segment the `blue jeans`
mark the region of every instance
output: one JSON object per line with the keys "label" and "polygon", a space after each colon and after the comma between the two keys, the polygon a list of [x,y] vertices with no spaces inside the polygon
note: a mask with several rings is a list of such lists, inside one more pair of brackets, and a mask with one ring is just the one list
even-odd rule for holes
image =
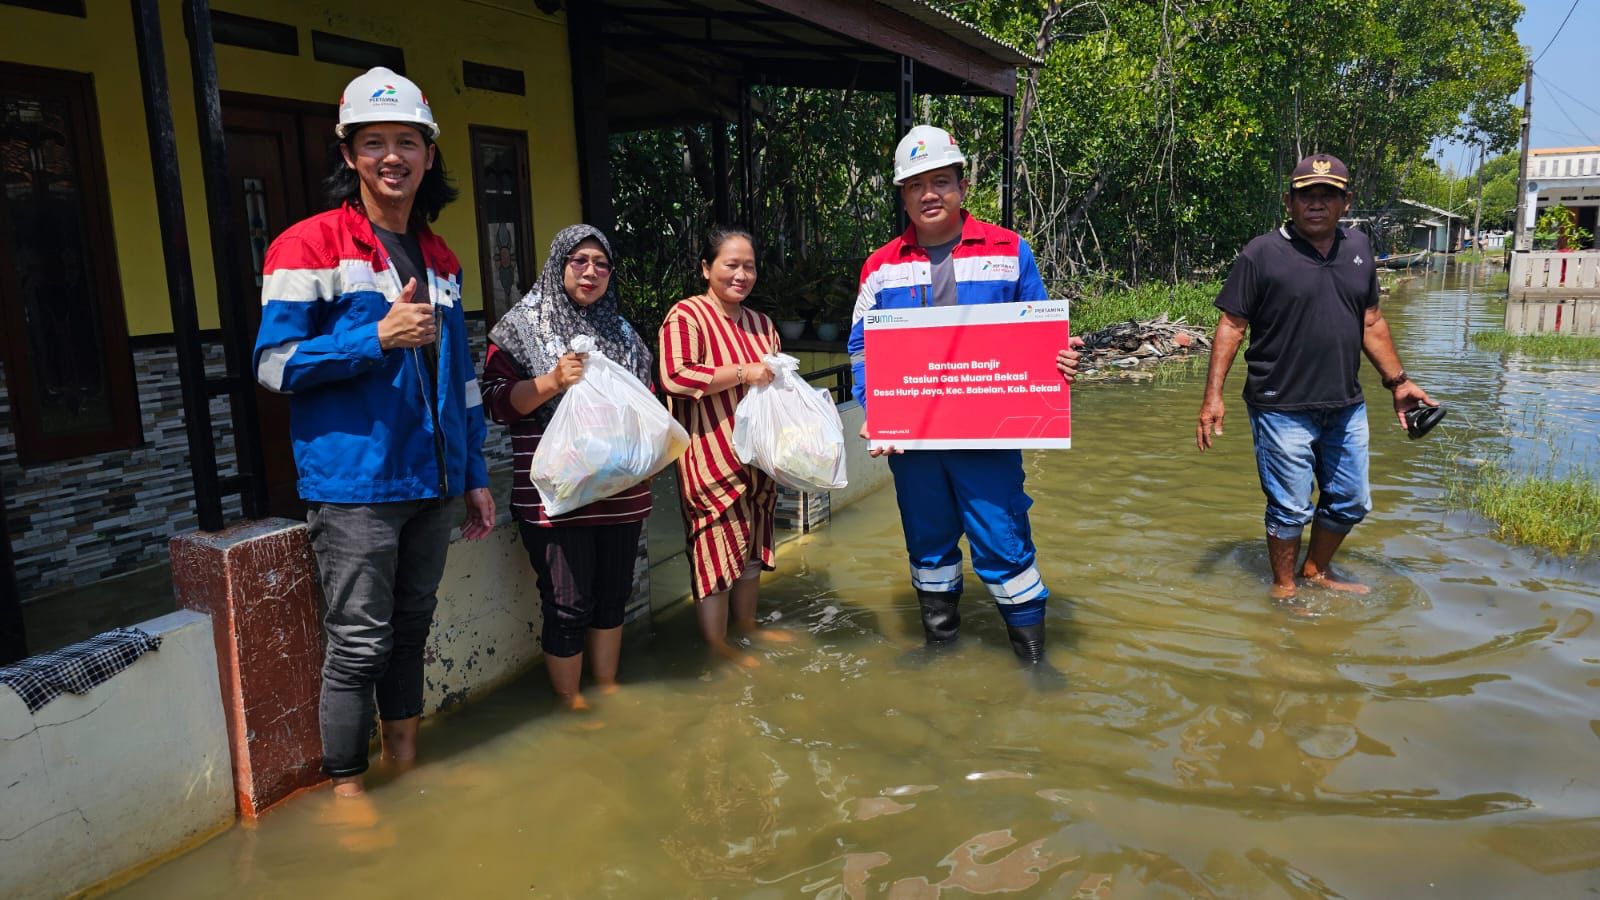
{"label": "blue jeans", "polygon": [[[1289,411],[1249,408],[1259,479],[1267,501],[1265,517],[1266,533],[1273,538],[1298,541],[1306,524],[1314,519],[1318,527],[1345,535],[1372,510],[1368,477],[1369,429],[1365,406],[1364,402],[1337,409]],[[1312,504],[1313,488],[1318,491],[1317,504]]]}

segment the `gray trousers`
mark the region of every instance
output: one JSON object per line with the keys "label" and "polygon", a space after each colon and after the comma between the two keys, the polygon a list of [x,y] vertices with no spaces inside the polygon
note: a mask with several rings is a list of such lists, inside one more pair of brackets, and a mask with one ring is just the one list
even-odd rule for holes
{"label": "gray trousers", "polygon": [[325,772],[331,777],[357,776],[368,769],[368,749],[374,722],[374,692],[378,714],[387,721],[420,716],[423,700],[423,650],[437,602],[436,591],[444,570],[452,522],[445,500],[432,499],[372,504],[310,503],[308,526],[326,606],[324,622],[326,639],[320,707],[320,722]]}

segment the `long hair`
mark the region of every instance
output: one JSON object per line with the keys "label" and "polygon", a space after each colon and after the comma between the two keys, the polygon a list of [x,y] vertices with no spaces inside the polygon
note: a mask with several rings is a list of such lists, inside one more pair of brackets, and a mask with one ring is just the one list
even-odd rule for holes
{"label": "long hair", "polygon": [[[447,173],[443,151],[425,134],[424,143],[435,148],[433,165],[424,173],[414,201],[412,217],[426,223],[434,222],[444,207],[458,198],[459,192]],[[347,205],[361,206],[360,175],[346,163],[342,153],[335,153],[332,170],[322,183],[326,198],[331,208]],[[352,143],[355,135],[353,132],[339,144],[348,148]]]}

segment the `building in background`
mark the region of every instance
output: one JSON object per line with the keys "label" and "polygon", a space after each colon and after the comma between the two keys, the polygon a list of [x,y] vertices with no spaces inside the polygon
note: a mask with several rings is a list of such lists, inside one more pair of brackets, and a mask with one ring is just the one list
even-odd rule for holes
{"label": "building in background", "polygon": [[[263,252],[282,227],[323,208],[319,183],[337,159],[332,137],[338,95],[353,76],[379,64],[422,85],[441,126],[440,150],[463,196],[434,225],[465,264],[463,299],[478,336],[528,287],[551,233],[578,220],[613,226],[609,163],[613,137],[631,131],[712,124],[719,221],[741,221],[751,209],[753,83],[895,93],[901,132],[911,124],[917,92],[1004,98],[1002,203],[1009,217],[1012,116],[1017,70],[1040,62],[918,0],[612,0],[604,4],[565,0],[396,0],[331,7],[297,0],[132,0],[0,0],[0,316],[0,616],[0,663],[20,653],[22,604],[166,562],[168,539],[197,526],[262,515],[300,517],[283,398],[260,391],[224,350],[256,330]],[[510,448],[501,429],[490,429],[491,468],[506,472]],[[209,22],[214,47],[196,36],[196,19]],[[226,217],[207,186],[226,194]],[[177,212],[187,227],[163,227]],[[143,85],[159,75],[165,90]]]}
{"label": "building in background", "polygon": [[[1600,212],[1600,146],[1557,148],[1536,148],[1529,151],[1526,204],[1529,214],[1523,226],[1532,231],[1540,214],[1555,206],[1565,206],[1573,211],[1576,224],[1593,235],[1600,233],[1597,222]],[[1565,248],[1571,250],[1600,250],[1600,237],[1591,237],[1586,246]]]}

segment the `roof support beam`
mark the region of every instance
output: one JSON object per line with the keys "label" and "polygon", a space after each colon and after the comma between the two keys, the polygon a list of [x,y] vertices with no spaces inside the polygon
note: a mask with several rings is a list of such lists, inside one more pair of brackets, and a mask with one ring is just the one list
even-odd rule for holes
{"label": "roof support beam", "polygon": [[[897,103],[897,132],[895,139],[898,144],[914,125],[915,71],[915,62],[911,57],[903,55],[899,57],[900,77],[896,93]],[[908,214],[898,196],[898,191],[894,203],[896,208],[898,228],[903,232],[909,224]]]}
{"label": "roof support beam", "polygon": [[600,23],[597,9],[582,3],[569,5],[568,14],[569,51],[572,61],[572,83],[577,136],[580,191],[585,222],[608,234],[613,231],[615,216],[609,161],[609,126],[606,103],[605,54],[599,31]]}
{"label": "roof support beam", "polygon": [[986,57],[952,37],[941,33],[932,33],[925,25],[900,13],[872,4],[857,3],[852,0],[748,0],[763,7],[781,12],[825,30],[909,57],[921,64],[944,72],[1003,96],[1014,96],[1016,91],[1016,71],[1014,67]]}
{"label": "roof support beam", "polygon": [[1015,110],[1015,96],[1008,95],[1003,98],[1002,151],[1002,176],[1000,192],[1001,210],[1001,223],[1004,228],[1014,230],[1014,187],[1016,150],[1014,136]]}

